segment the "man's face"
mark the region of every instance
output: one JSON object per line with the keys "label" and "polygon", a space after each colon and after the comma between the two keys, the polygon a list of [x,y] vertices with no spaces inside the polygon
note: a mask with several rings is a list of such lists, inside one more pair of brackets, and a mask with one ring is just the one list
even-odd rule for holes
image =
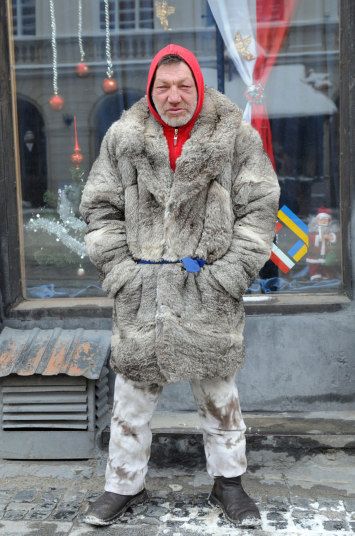
{"label": "man's face", "polygon": [[164,122],[173,127],[178,127],[186,124],[192,117],[196,108],[198,95],[193,76],[191,71],[187,64],[181,62],[177,63],[161,65],[156,71],[155,80],[152,89],[152,99],[157,111]]}

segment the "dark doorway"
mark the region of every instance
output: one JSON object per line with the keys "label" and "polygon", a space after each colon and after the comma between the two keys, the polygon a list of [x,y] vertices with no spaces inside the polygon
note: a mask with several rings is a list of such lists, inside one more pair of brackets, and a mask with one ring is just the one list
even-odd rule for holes
{"label": "dark doorway", "polygon": [[95,113],[94,118],[95,152],[95,159],[99,152],[102,140],[106,132],[113,122],[120,118],[124,110],[129,108],[142,97],[144,96],[144,91],[140,92],[135,90],[124,90],[124,92],[119,92],[109,96],[104,97],[98,104]]}
{"label": "dark doorway", "polygon": [[43,205],[43,196],[47,188],[47,172],[46,149],[46,143],[44,123],[42,116],[36,107],[28,101],[22,98],[17,98],[19,145],[21,169],[22,197],[24,207],[28,208],[35,207],[39,207]]}

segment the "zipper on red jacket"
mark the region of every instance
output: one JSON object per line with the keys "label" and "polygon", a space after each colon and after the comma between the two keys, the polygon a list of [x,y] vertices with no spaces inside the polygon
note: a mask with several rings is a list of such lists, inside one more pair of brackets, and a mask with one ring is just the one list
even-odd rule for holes
{"label": "zipper on red jacket", "polygon": [[173,145],[176,146],[177,144],[178,132],[178,128],[175,128],[174,131]]}

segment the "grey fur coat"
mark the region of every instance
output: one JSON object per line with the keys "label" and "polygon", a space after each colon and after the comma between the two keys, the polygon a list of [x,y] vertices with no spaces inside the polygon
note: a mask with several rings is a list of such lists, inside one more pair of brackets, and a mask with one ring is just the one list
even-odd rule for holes
{"label": "grey fur coat", "polygon": [[[169,166],[168,148],[161,125],[150,115],[145,97],[141,99],[112,124],[104,137],[99,156],[93,165],[82,195],[80,213],[88,225],[85,240],[89,257],[98,269],[103,289],[114,299],[111,350],[111,365],[114,370],[135,381],[162,384],[195,378],[223,377],[237,371],[244,362],[243,332],[245,316],[242,295],[269,257],[273,238],[279,198],[279,185],[270,161],[263,149],[259,134],[242,120],[242,112],[226,96],[208,87],[202,109],[173,172]],[[185,271],[180,264],[137,264],[134,259],[161,260],[176,260],[187,256],[204,258],[207,262],[198,273]]]}

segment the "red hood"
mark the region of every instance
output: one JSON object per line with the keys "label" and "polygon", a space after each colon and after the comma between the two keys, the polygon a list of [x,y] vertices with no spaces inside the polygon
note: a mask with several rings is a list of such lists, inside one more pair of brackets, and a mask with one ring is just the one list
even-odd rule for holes
{"label": "red hood", "polygon": [[146,93],[150,112],[159,123],[166,126],[166,124],[157,112],[151,100],[151,85],[155,71],[160,60],[165,56],[171,54],[176,54],[183,58],[190,68],[194,76],[196,83],[198,95],[197,105],[193,116],[187,124],[189,125],[194,123],[202,108],[204,97],[204,79],[197,59],[191,51],[179,45],[173,44],[169,44],[158,52],[152,60],[149,71],[146,89]]}

